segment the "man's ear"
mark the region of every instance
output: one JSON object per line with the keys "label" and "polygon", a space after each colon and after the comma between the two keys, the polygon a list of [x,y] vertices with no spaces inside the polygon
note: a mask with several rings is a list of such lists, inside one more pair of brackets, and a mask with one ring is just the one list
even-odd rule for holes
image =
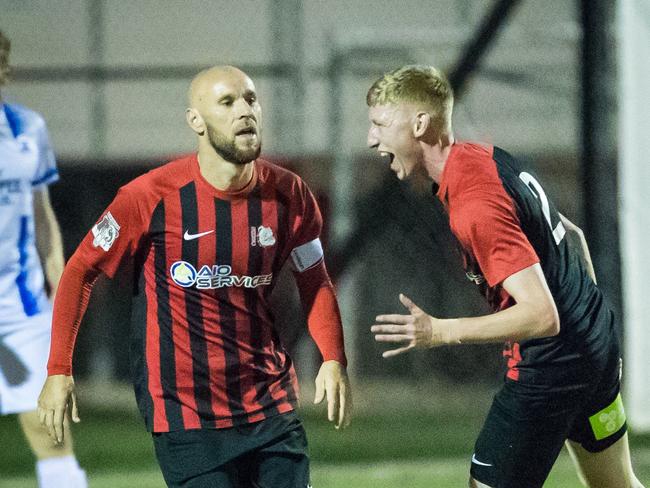
{"label": "man's ear", "polygon": [[199,135],[202,135],[205,131],[205,123],[202,117],[196,109],[192,108],[186,108],[186,120],[188,124],[193,131]]}
{"label": "man's ear", "polygon": [[413,133],[414,137],[419,138],[423,137],[429,128],[431,124],[431,117],[429,113],[423,112],[417,112],[413,126]]}

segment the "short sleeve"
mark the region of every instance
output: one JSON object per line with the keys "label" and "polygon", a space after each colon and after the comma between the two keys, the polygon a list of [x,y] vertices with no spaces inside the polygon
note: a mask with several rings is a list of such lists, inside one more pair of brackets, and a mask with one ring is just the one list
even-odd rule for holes
{"label": "short sleeve", "polygon": [[492,194],[483,193],[465,200],[450,216],[450,222],[452,230],[459,240],[462,246],[475,257],[489,286],[493,287],[515,273],[539,262],[539,258],[520,226],[519,221],[511,199],[505,194],[498,192]]}
{"label": "short sleeve", "polygon": [[297,272],[302,272],[314,266],[323,260],[323,250],[320,238],[323,222],[321,213],[316,200],[313,194],[306,184],[301,180],[299,180],[296,202],[294,209],[293,223],[292,227],[293,231],[291,242],[292,249],[290,255],[293,269]]}
{"label": "short sleeve", "polygon": [[86,236],[75,253],[89,266],[99,270],[112,278],[123,260],[130,258],[134,255],[144,232],[142,220],[134,192],[122,188]]}
{"label": "short sleeve", "polygon": [[54,154],[49,138],[48,132],[45,124],[41,118],[41,123],[38,128],[36,135],[37,167],[36,171],[32,180],[32,187],[36,188],[48,185],[58,180],[59,177]]}

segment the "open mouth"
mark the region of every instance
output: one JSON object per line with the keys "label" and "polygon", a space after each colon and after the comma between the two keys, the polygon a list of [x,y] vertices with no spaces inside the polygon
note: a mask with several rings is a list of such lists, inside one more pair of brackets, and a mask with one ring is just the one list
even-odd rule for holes
{"label": "open mouth", "polygon": [[393,161],[395,157],[396,156],[392,153],[384,151],[379,151],[380,156],[385,160],[387,160],[389,164],[392,164]]}

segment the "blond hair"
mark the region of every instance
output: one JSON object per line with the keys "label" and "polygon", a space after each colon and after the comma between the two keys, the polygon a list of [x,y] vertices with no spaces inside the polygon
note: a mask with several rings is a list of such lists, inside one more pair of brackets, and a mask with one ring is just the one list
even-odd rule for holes
{"label": "blond hair", "polygon": [[449,82],[444,74],[433,66],[413,65],[407,65],[387,73],[374,82],[368,91],[366,99],[367,105],[371,107],[378,105],[392,105],[402,103],[409,103],[420,105],[428,111],[432,117],[434,127],[438,133],[451,132],[451,118],[453,107],[453,91]]}
{"label": "blond hair", "polygon": [[9,56],[11,45],[10,41],[0,30],[0,87],[6,83],[10,70],[9,65]]}

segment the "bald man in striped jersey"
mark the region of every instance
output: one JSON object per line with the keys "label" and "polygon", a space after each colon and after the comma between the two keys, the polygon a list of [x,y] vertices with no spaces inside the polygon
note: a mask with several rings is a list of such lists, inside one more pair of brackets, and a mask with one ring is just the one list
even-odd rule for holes
{"label": "bald man in striped jersey", "polygon": [[138,282],[133,298],[133,369],[136,398],[147,428],[152,432],[158,460],[168,486],[199,487],[308,487],[309,467],[304,429],[294,412],[298,396],[295,370],[276,333],[269,297],[285,261],[293,270],[311,333],[324,359],[316,380],[316,403],[327,397],[328,419],[340,428],[350,422],[351,394],[347,375],[341,321],[335,294],[324,263],[320,238],[322,218],[312,192],[298,176],[259,158],[261,147],[261,109],[252,79],[235,67],[219,66],[200,72],[191,83],[186,120],[198,137],[198,153],[161,166],[123,186],[67,264],[55,304],[52,343],[47,379],[40,397],[39,410],[43,422],[57,442],[62,440],[62,421],[65,408],[76,409],[71,363],[75,337],[95,279],[101,272],[112,277],[122,262],[133,268]]}

